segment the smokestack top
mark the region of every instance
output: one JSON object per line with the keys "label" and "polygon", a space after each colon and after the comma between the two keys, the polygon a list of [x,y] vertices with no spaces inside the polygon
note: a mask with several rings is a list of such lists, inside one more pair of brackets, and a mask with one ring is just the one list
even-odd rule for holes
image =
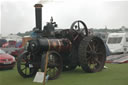
{"label": "smokestack top", "polygon": [[34,7],[39,8],[43,7],[43,5],[41,4],[35,4]]}

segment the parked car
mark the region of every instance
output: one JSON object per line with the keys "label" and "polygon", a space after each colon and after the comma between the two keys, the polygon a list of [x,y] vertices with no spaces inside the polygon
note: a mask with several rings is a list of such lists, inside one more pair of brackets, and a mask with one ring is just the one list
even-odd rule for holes
{"label": "parked car", "polygon": [[14,57],[6,53],[2,50],[0,48],[0,69],[12,69],[15,65],[16,61]]}
{"label": "parked car", "polygon": [[24,51],[24,48],[19,48],[19,49],[12,51],[10,54],[16,58]]}
{"label": "parked car", "polygon": [[12,56],[16,57],[20,55],[24,50],[24,48],[22,46],[22,41],[18,41],[17,43],[16,41],[16,46],[15,47],[16,49],[10,53]]}
{"label": "parked car", "polygon": [[7,42],[8,41],[4,39],[0,39],[0,47],[3,47],[1,46]]}
{"label": "parked car", "polygon": [[15,48],[16,46],[16,41],[14,40],[10,40],[1,46],[4,48]]}

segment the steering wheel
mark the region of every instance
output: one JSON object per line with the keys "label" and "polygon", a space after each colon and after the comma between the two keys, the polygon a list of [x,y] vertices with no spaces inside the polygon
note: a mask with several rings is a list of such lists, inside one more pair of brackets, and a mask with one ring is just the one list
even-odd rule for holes
{"label": "steering wheel", "polygon": [[84,38],[84,36],[88,36],[88,30],[86,25],[83,21],[79,20],[78,20],[74,22],[73,22],[70,29],[76,32],[78,34],[74,37],[74,41],[79,35],[82,35]]}

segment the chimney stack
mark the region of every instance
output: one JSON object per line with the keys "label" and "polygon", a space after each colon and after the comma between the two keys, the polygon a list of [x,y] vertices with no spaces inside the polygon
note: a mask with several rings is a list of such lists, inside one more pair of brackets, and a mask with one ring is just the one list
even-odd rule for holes
{"label": "chimney stack", "polygon": [[36,28],[39,28],[37,29],[42,30],[42,9],[43,5],[41,4],[36,4],[34,5],[35,9],[35,16],[36,24]]}

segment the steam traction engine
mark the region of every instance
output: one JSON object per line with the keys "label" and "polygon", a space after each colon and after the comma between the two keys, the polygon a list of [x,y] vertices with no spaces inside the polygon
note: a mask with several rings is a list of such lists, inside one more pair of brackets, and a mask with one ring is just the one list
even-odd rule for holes
{"label": "steam traction engine", "polygon": [[51,18],[50,22],[47,23],[43,30],[42,29],[41,14],[42,6],[41,4],[37,4],[35,5],[36,21],[36,26],[33,30],[33,33],[35,35],[31,38],[33,39],[28,42],[27,41],[26,49],[18,58],[17,65],[18,71],[21,76],[26,77],[30,77],[36,74],[36,73],[40,68],[42,72],[43,70],[44,72],[44,67],[45,63],[46,53],[49,52],[48,56],[48,60],[47,73],[49,75],[49,79],[55,79],[59,76],[62,71],[73,70],[78,66],[81,66],[84,71],[87,72],[92,73],[100,71],[103,69],[105,63],[106,57],[105,47],[103,41],[99,38],[95,36],[88,36],[88,30],[84,22],[80,20],[73,22],[70,29],[67,29],[55,30],[56,25],[57,26],[56,22],[53,22],[53,18]]}

